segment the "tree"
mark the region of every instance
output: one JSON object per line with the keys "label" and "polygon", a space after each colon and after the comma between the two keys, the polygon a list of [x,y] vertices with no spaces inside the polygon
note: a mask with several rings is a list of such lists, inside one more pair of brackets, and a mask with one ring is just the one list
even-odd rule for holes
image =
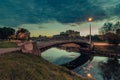
{"label": "tree", "polygon": [[120,22],[119,21],[115,23],[114,27],[114,31],[117,31],[117,29],[120,29]]}
{"label": "tree", "polygon": [[100,32],[104,37],[103,36],[104,40],[106,40],[108,43],[113,44],[119,44],[120,40],[120,22],[119,21],[114,24],[112,23],[106,23],[103,25],[104,26],[100,28]]}
{"label": "tree", "polygon": [[104,35],[104,39],[110,44],[116,44],[116,46],[119,42],[119,40],[117,34],[109,32]]}
{"label": "tree", "polygon": [[111,23],[106,23],[103,25],[104,26],[100,28],[100,33],[103,34],[110,32],[113,32],[113,24]]}
{"label": "tree", "polygon": [[120,29],[117,29],[116,32],[117,35],[120,35]]}
{"label": "tree", "polygon": [[28,40],[30,37],[30,33],[27,29],[21,28],[20,27],[16,33],[16,38],[20,40]]}
{"label": "tree", "polygon": [[99,36],[100,35],[95,35],[92,37],[93,41],[102,41]]}
{"label": "tree", "polygon": [[[101,35],[92,35],[91,38],[92,36],[92,41],[102,41],[102,40],[99,36]],[[90,36],[91,35],[87,35],[87,36],[84,37],[89,40]]]}
{"label": "tree", "polygon": [[4,28],[0,28],[0,39],[8,39],[8,37],[15,34],[15,29],[8,27],[2,27]]}

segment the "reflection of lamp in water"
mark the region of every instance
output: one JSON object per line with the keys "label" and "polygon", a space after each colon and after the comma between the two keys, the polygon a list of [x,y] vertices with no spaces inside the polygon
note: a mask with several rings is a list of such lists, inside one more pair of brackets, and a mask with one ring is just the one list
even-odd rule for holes
{"label": "reflection of lamp in water", "polygon": [[87,77],[92,78],[92,75],[89,73],[87,73]]}

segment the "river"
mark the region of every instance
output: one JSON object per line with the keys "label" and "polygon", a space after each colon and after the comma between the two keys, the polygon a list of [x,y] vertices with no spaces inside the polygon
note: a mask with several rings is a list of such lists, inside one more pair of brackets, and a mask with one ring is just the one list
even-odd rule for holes
{"label": "river", "polygon": [[[96,80],[120,80],[120,75],[119,77],[120,71],[120,60],[112,58],[102,57],[100,57],[94,56],[92,60],[93,61],[89,61],[73,70],[74,71],[77,73],[82,75],[86,77],[91,77],[95,79]],[[80,55],[81,57],[81,53],[77,52],[73,52],[64,50],[57,48],[53,47],[55,48],[51,48],[42,53],[42,57],[52,63],[57,65],[61,65],[72,61],[79,57]]]}

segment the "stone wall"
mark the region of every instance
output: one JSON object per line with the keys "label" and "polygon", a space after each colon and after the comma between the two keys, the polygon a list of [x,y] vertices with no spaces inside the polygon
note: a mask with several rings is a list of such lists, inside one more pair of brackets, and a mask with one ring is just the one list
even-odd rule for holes
{"label": "stone wall", "polygon": [[32,42],[26,41],[28,42],[20,42],[18,43],[18,47],[20,47],[22,52],[25,53],[30,54],[39,55],[40,53],[40,51],[37,46],[37,42]]}

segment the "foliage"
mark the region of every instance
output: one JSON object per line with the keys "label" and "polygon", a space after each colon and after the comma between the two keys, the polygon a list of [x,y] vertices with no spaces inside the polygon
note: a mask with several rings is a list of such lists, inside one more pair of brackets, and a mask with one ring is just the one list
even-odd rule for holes
{"label": "foliage", "polygon": [[[92,35],[91,38],[92,36],[92,41],[102,41],[102,40],[99,36],[101,35]],[[85,38],[89,40],[90,35],[87,35]]]}
{"label": "foliage", "polygon": [[16,38],[20,40],[26,40],[27,38],[27,41],[30,37],[30,33],[27,29],[21,28],[20,27],[16,33]]}
{"label": "foliage", "polygon": [[103,34],[110,32],[114,32],[113,31],[112,27],[113,29],[113,24],[111,23],[105,23],[101,29],[100,27],[100,33]]}
{"label": "foliage", "polygon": [[4,54],[0,56],[0,80],[89,80],[81,77],[82,76],[77,76],[73,73],[65,68],[58,66],[52,64],[42,58],[41,57],[28,54],[23,54],[20,52],[14,52],[12,53]]}
{"label": "foliage", "polygon": [[119,42],[119,40],[117,34],[116,34],[109,32],[105,34],[104,37],[105,40],[109,42],[107,43],[114,44],[118,44]]}
{"label": "foliage", "polygon": [[15,34],[15,30],[13,28],[7,27],[2,27],[4,28],[0,28],[0,39],[8,39],[8,37]]}
{"label": "foliage", "polygon": [[120,22],[119,21],[114,24],[112,23],[104,23],[103,27],[101,27],[99,32],[102,34],[105,34],[109,32],[114,33],[116,33],[117,30],[120,29]]}
{"label": "foliage", "polygon": [[94,41],[102,41],[99,36],[100,35],[94,35],[93,38]]}
{"label": "foliage", "polygon": [[112,44],[119,44],[120,40],[120,22],[119,21],[114,24],[112,23],[106,23],[103,25],[104,26],[100,28],[100,33],[104,36],[103,39],[109,43]]}

